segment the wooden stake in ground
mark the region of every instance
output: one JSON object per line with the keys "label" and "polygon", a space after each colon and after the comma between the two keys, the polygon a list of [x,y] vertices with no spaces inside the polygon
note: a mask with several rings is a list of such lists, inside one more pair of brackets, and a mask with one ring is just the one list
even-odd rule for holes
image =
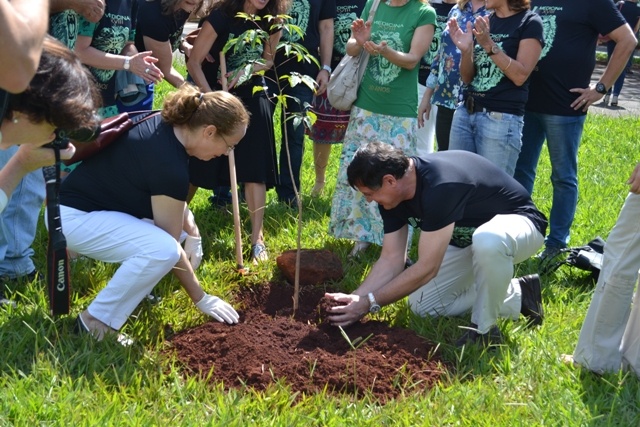
{"label": "wooden stake in ground", "polygon": [[[232,203],[232,210],[233,216],[236,247],[236,259],[238,272],[242,274],[246,273],[246,270],[243,264],[242,243],[241,225],[240,220],[239,209],[238,190],[236,176],[236,172],[234,150],[231,150],[228,155]],[[226,78],[226,62],[224,53],[220,51],[220,63],[221,81],[223,90],[228,92],[228,86]]]}

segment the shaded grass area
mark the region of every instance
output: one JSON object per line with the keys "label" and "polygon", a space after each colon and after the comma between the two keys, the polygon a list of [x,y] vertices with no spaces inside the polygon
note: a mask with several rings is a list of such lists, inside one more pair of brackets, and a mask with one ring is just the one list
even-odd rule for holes
{"label": "shaded grass area", "polygon": [[[72,315],[52,319],[48,314],[45,286],[34,281],[17,288],[18,308],[0,311],[0,425],[34,426],[103,425],[158,425],[291,426],[295,425],[360,426],[365,425],[428,426],[514,426],[634,426],[640,423],[640,385],[635,375],[620,373],[598,376],[562,365],[559,355],[572,352],[595,285],[585,273],[564,267],[544,279],[545,324],[538,329],[525,329],[522,322],[503,321],[500,325],[507,337],[507,345],[493,354],[472,349],[461,354],[450,345],[460,333],[458,326],[469,324],[469,317],[426,319],[411,316],[404,301],[385,308],[376,318],[413,329],[426,338],[439,344],[443,357],[456,368],[425,394],[415,395],[408,386],[404,396],[383,406],[370,399],[331,398],[324,393],[304,397],[292,392],[282,380],[265,392],[242,389],[225,390],[224,384],[207,385],[205,381],[182,377],[176,361],[162,355],[168,334],[201,324],[208,319],[195,308],[174,278],[166,276],[154,291],[164,299],[158,306],[143,302],[123,329],[136,340],[131,348],[123,348],[111,340],[99,343],[73,333],[74,316],[87,306],[118,267],[82,258],[72,262],[73,290]],[[627,193],[625,182],[637,159],[640,124],[637,118],[587,117],[580,155],[580,197],[571,244],[584,244],[598,234],[606,239]],[[203,235],[205,258],[197,274],[206,290],[232,301],[237,287],[279,279],[274,257],[296,245],[296,212],[276,202],[275,192],[269,192],[265,216],[265,236],[272,261],[251,269],[247,276],[236,275],[232,215],[211,208],[205,191],[200,190],[191,206]],[[333,148],[324,195],[314,199],[308,195],[314,183],[311,147],[307,142],[303,171],[303,248],[328,248],[344,259],[345,279],[337,285],[347,292],[356,288],[380,252],[372,247],[357,262],[345,259],[351,244],[327,236],[328,216],[339,160],[339,147]],[[545,148],[539,169],[534,198],[541,210],[547,214],[551,206],[550,168]],[[38,270],[45,272],[46,232],[41,224],[34,245]],[[245,248],[248,252],[250,225],[245,204],[241,208]],[[536,272],[537,264],[532,259],[518,266],[516,275]],[[161,85],[156,92],[161,95],[170,89]]]}

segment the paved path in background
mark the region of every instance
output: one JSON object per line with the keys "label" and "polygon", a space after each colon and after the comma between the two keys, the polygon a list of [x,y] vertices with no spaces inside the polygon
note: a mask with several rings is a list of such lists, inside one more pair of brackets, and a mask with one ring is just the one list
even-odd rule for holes
{"label": "paved path in background", "polygon": [[[598,114],[602,114],[612,116],[640,116],[640,68],[634,67],[631,74],[627,73],[623,87],[619,99],[618,107],[606,106],[602,101],[592,105],[589,109],[591,113]],[[598,63],[592,76],[592,85],[595,85],[604,71],[605,64]]]}

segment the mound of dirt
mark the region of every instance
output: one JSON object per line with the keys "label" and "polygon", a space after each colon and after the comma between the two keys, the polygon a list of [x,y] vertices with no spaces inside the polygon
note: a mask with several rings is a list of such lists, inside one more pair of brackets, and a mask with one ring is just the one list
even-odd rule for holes
{"label": "mound of dirt", "polygon": [[344,329],[350,340],[344,337],[340,329],[324,322],[325,312],[332,304],[324,298],[325,289],[318,287],[301,288],[299,306],[294,316],[292,308],[293,287],[287,284],[272,283],[247,288],[240,293],[238,306],[241,317],[239,324],[231,326],[212,321],[172,336],[169,351],[173,351],[184,365],[185,375],[207,375],[211,372],[210,380],[217,383],[223,382],[226,387],[251,387],[262,391],[279,379],[283,379],[293,390],[309,394],[326,391],[335,394],[349,394],[358,398],[369,393],[382,403],[408,390],[418,392],[432,386],[446,368],[434,352],[435,346],[408,329],[393,327],[378,321],[363,321]]}

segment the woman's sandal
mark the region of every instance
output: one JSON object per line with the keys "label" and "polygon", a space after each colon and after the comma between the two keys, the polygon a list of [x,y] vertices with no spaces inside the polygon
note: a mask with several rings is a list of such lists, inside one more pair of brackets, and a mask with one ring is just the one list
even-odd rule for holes
{"label": "woman's sandal", "polygon": [[311,192],[311,196],[313,197],[317,197],[321,195],[323,192],[325,186],[325,182],[324,181],[320,182],[316,181],[313,188]]}
{"label": "woman's sandal", "polygon": [[362,241],[356,241],[351,251],[348,256],[348,258],[355,258],[360,256],[371,244],[370,242]]}
{"label": "woman's sandal", "polygon": [[[98,341],[102,341],[105,335],[99,336],[98,334],[91,331],[80,314],[76,317],[76,323],[74,326],[74,332],[78,335],[84,335],[86,334],[91,336]],[[117,333],[117,337],[116,339],[118,343],[124,347],[132,346],[133,340],[126,335],[113,330],[113,333]]]}
{"label": "woman's sandal", "polygon": [[268,261],[268,255],[267,250],[265,244],[258,243],[251,246],[251,260],[254,264],[258,264],[259,262]]}

